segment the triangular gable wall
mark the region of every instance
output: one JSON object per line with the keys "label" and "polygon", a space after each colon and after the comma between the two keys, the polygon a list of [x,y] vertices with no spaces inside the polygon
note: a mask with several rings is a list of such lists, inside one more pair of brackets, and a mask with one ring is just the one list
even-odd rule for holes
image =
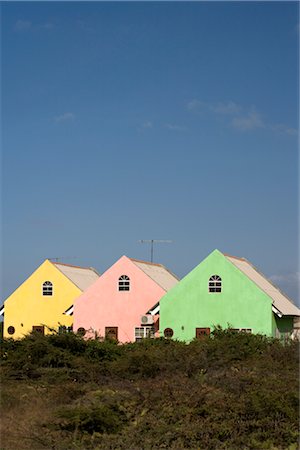
{"label": "triangular gable wall", "polygon": [[[230,324],[234,328],[244,328],[270,335],[272,331],[272,300],[263,292],[244,274],[225,258],[221,252],[215,250],[188,274],[160,300],[160,324],[161,333],[173,324],[175,337],[185,340],[189,340],[195,338],[195,328],[208,327],[212,328],[215,324],[226,328]],[[208,281],[211,275],[219,275],[222,279],[222,293],[208,293]]]}
{"label": "triangular gable wall", "polygon": [[[123,256],[102,274],[96,282],[81,295],[76,300],[74,304],[74,330],[82,328],[100,336],[104,336],[106,331],[107,327],[114,327],[118,329],[118,340],[121,342],[127,342],[134,341],[135,327],[141,327],[141,318],[152,305],[158,301],[164,295],[165,290],[127,257]],[[130,280],[130,289],[125,291],[118,290],[118,280],[121,275],[127,275]]]}
{"label": "triangular gable wall", "polygon": [[[31,331],[33,325],[45,325],[51,328],[57,328],[60,323],[69,326],[73,323],[71,317],[66,317],[63,313],[82,291],[47,259],[6,299],[5,304],[4,327],[4,336],[9,326],[13,326],[15,329],[14,338],[18,338]],[[49,296],[43,296],[42,287],[45,281],[51,281],[53,284],[53,295]]]}

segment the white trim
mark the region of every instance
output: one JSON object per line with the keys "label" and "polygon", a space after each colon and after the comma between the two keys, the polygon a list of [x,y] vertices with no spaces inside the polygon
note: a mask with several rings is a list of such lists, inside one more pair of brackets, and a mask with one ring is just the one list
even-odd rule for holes
{"label": "white trim", "polygon": [[158,304],[154,309],[150,310],[149,311],[150,314],[153,315],[157,314],[160,310],[160,304]]}
{"label": "white trim", "polygon": [[74,305],[71,305],[63,314],[70,316],[73,315],[74,309]]}
{"label": "white trim", "polygon": [[121,292],[129,292],[130,290],[130,277],[127,275],[121,275],[118,280],[118,291]]}
{"label": "white trim", "polygon": [[[149,325],[151,326],[146,325],[148,326],[143,326],[135,327],[134,329],[134,333],[135,343],[138,340],[146,338],[154,338],[155,336],[155,330],[154,325]],[[137,330],[142,331],[142,336],[140,335],[136,335],[139,334],[137,331]],[[146,332],[148,331],[149,333]],[[148,337],[147,335],[148,333]],[[152,333],[152,337],[151,335]]]}
{"label": "white trim", "polygon": [[5,309],[4,305],[3,305],[0,310],[0,316],[4,315],[4,309]]}
{"label": "white trim", "polygon": [[252,328],[248,328],[242,327],[244,328],[229,328],[230,331],[235,331],[240,333],[243,332],[252,334]]}
{"label": "white trim", "polygon": [[[208,292],[211,293],[221,293],[222,291],[222,279],[219,275],[215,274],[210,277],[208,281]],[[220,285],[219,287],[217,284],[218,282]],[[215,289],[221,289],[217,291]]]}
{"label": "white trim", "polygon": [[277,315],[278,315],[279,318],[281,318],[283,314],[273,305],[272,306],[272,311]]}

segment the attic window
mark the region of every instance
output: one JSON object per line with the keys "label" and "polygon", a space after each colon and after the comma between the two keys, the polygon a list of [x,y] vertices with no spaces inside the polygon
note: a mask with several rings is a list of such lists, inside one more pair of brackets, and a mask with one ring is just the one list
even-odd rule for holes
{"label": "attic window", "polygon": [[42,290],[43,296],[52,296],[53,294],[53,286],[52,282],[48,281],[46,281],[43,283]]}
{"label": "attic window", "polygon": [[217,275],[214,275],[209,278],[209,292],[212,293],[221,293],[222,285],[222,281],[221,277]]}
{"label": "attic window", "polygon": [[119,277],[118,283],[119,291],[129,291],[130,289],[130,279],[127,275],[123,275]]}

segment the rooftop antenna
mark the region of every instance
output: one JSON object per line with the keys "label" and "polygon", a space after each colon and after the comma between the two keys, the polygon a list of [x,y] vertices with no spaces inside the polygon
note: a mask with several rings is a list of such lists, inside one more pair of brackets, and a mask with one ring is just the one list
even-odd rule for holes
{"label": "rooftop antenna", "polygon": [[66,256],[62,257],[58,257],[48,258],[50,261],[57,262],[60,260],[73,259],[77,259],[77,257],[75,256]]}
{"label": "rooftop antenna", "polygon": [[139,240],[140,243],[150,243],[151,245],[151,264],[153,261],[153,251],[154,243],[172,243],[172,241],[170,240],[160,240],[152,239],[150,240]]}

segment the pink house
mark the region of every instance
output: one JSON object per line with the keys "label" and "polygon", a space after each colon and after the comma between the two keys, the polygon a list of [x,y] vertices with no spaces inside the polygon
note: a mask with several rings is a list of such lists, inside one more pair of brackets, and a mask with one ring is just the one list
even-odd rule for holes
{"label": "pink house", "polygon": [[87,337],[104,336],[113,338],[122,343],[135,341],[144,337],[153,336],[158,329],[157,316],[147,314],[150,308],[157,303],[164,294],[178,282],[178,278],[162,265],[136,260],[123,256],[105,272],[76,300],[72,309],[74,320],[74,332],[80,332]]}

